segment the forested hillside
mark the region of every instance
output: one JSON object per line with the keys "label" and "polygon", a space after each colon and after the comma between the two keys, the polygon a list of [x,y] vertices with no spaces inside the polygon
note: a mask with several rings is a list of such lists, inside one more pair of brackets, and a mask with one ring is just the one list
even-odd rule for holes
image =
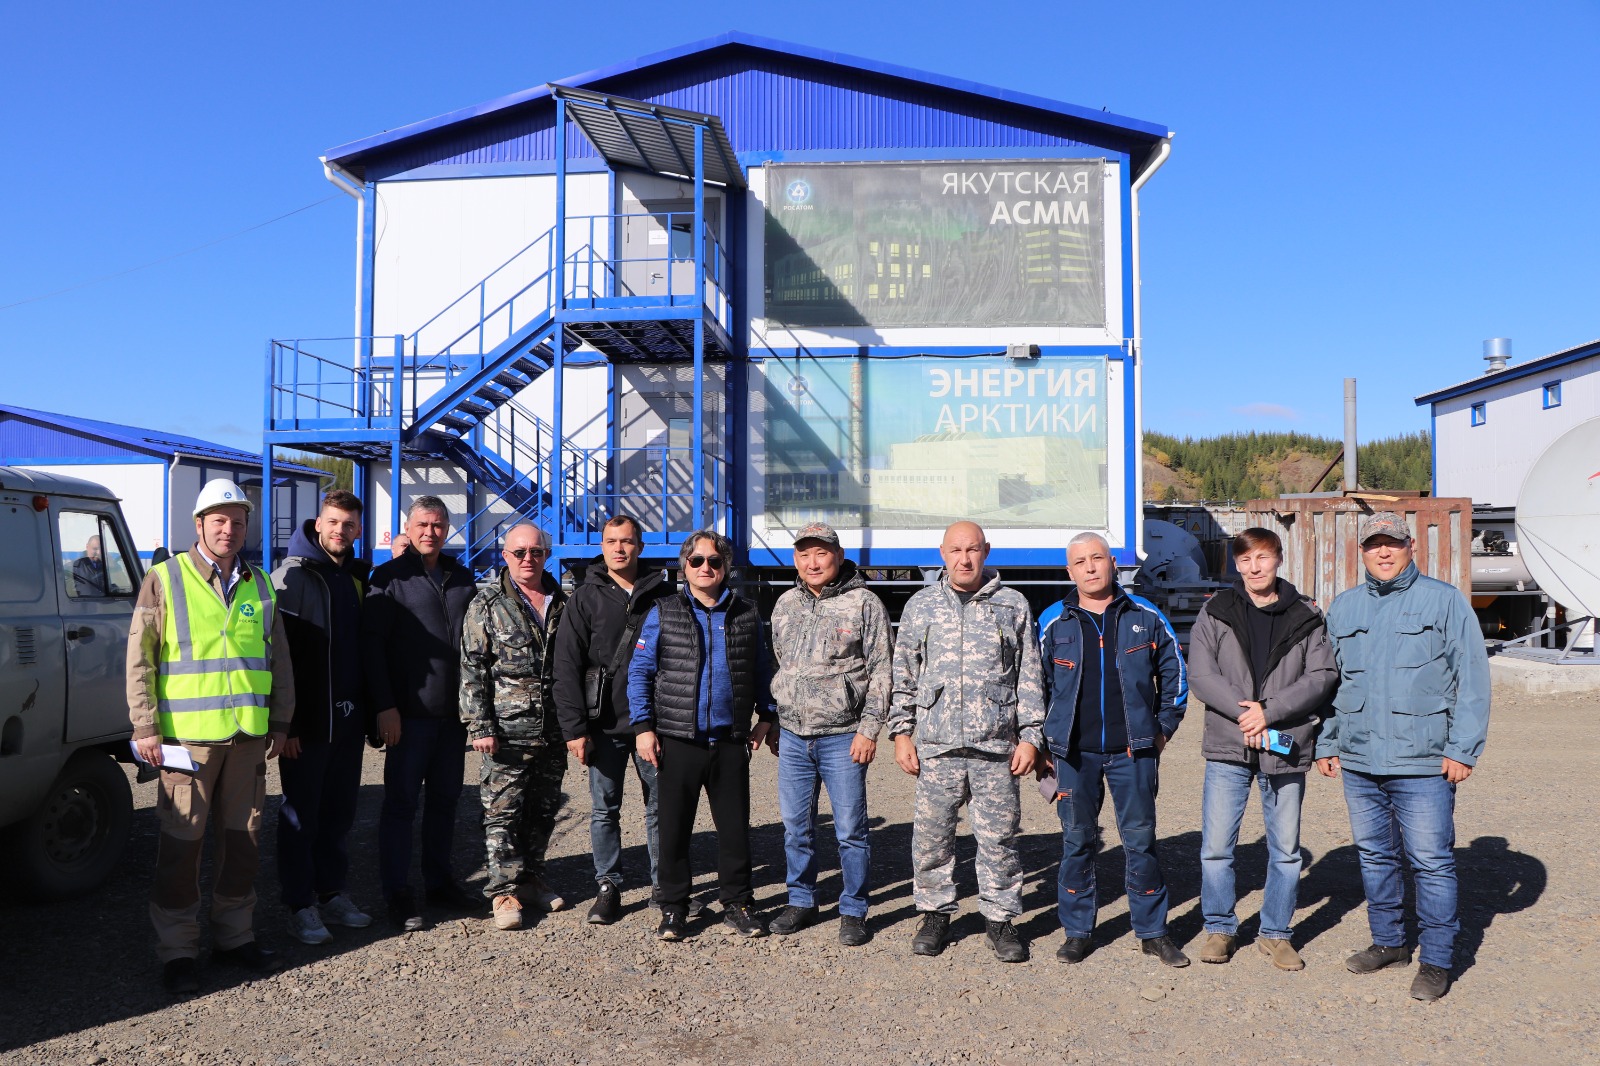
{"label": "forested hillside", "polygon": [[351,459],[307,453],[298,453],[288,452],[281,457],[286,461],[328,472],[334,476],[334,481],[328,487],[332,489],[351,489],[353,482],[353,469]]}
{"label": "forested hillside", "polygon": [[[1317,486],[1309,483],[1341,449],[1341,441],[1297,433],[1264,433],[1230,434],[1207,438],[1177,437],[1146,431],[1144,441],[1146,497],[1153,500],[1242,500],[1275,496],[1284,492],[1328,491],[1337,488],[1343,477],[1342,461]],[[1428,490],[1431,476],[1431,443],[1427,431],[1361,444],[1358,457],[1358,475],[1361,486],[1372,489]]]}

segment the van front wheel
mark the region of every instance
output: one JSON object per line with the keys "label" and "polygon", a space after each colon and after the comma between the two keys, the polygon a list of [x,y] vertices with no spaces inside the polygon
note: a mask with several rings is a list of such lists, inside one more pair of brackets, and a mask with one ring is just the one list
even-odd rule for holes
{"label": "van front wheel", "polygon": [[119,862],[127,842],[132,818],[132,796],[125,772],[111,757],[101,752],[85,750],[74,755],[52,783],[45,799],[32,816],[5,831],[4,850],[8,856],[9,878],[24,896],[35,899],[53,899],[88,892],[107,878]]}

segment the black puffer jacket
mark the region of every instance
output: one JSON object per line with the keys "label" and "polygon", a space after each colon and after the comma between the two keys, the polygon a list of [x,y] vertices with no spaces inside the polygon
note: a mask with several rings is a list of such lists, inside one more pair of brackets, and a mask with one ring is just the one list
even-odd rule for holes
{"label": "black puffer jacket", "polygon": [[371,732],[371,707],[363,697],[363,674],[359,622],[367,578],[367,567],[350,555],[339,565],[319,545],[315,531],[315,520],[307,519],[291,540],[287,558],[271,574],[294,668],[296,711],[289,734],[307,743],[331,742],[337,726]]}
{"label": "black puffer jacket", "polygon": [[594,723],[589,721],[584,700],[584,677],[589,668],[609,669],[630,618],[636,619],[635,632],[658,599],[672,592],[664,570],[641,571],[630,594],[621,588],[610,575],[601,558],[587,566],[582,584],[570,595],[556,639],[554,666],[554,699],[564,741],[577,740],[594,732],[613,735],[631,734],[626,678],[636,638],[624,650],[617,673],[609,685],[609,698]]}
{"label": "black puffer jacket", "polygon": [[426,571],[420,555],[411,550],[374,570],[363,616],[362,643],[368,693],[375,713],[397,707],[403,718],[458,719],[461,635],[466,612],[477,591],[470,571],[447,556],[441,556],[442,585]]}

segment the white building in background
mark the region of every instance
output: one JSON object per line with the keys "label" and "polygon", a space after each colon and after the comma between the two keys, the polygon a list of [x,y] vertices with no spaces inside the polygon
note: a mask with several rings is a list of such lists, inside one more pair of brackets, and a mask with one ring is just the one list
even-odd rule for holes
{"label": "white building in background", "polygon": [[1469,498],[1479,507],[1514,507],[1526,474],[1552,442],[1579,423],[1600,416],[1600,339],[1519,364],[1509,364],[1510,341],[1497,340],[1484,343],[1491,368],[1479,377],[1416,397],[1416,404],[1432,408],[1433,495]]}

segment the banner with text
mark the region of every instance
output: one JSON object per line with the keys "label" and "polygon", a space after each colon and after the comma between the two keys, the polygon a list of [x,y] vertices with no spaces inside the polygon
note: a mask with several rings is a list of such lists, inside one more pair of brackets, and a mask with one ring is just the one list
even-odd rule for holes
{"label": "banner with text", "polygon": [[968,518],[995,528],[1106,528],[1107,517],[1106,359],[1099,357],[1048,357],[1023,363],[988,356],[971,358],[829,359],[766,359],[762,398],[765,511],[771,523],[792,528],[818,518],[841,528],[927,529]]}
{"label": "banner with text", "polygon": [[1103,164],[1098,161],[975,163],[773,165],[768,168],[768,206],[765,231],[766,316],[774,323],[791,326],[1031,326],[1100,327],[1106,323]]}

